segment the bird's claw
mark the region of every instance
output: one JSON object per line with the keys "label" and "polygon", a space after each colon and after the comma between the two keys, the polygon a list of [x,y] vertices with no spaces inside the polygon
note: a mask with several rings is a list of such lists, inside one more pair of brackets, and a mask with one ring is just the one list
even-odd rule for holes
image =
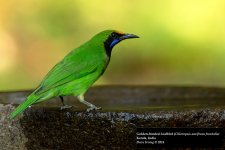
{"label": "bird's claw", "polygon": [[85,111],[89,112],[93,110],[101,110],[103,108],[94,106],[92,107],[87,108],[87,110]]}
{"label": "bird's claw", "polygon": [[64,105],[60,107],[60,110],[68,109],[73,107],[74,106]]}

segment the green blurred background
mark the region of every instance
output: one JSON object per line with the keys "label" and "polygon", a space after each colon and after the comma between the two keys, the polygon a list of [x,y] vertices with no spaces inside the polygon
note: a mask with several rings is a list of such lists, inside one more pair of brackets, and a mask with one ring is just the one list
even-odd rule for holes
{"label": "green blurred background", "polygon": [[140,36],[140,39],[127,40],[121,43],[114,48],[110,65],[101,79],[95,84],[123,84],[182,85],[221,86],[225,86],[225,0],[125,0],[102,1],[98,0],[66,0],[62,1],[50,0],[9,0],[0,2],[0,90],[14,90],[35,88],[39,83],[47,72],[72,49],[78,46],[100,31],[107,29],[115,29],[121,31],[135,34]]}

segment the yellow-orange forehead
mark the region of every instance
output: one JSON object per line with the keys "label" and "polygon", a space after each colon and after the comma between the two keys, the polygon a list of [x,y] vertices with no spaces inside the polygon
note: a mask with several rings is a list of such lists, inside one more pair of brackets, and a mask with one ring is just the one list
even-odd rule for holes
{"label": "yellow-orange forehead", "polygon": [[124,32],[116,31],[115,32],[122,35],[122,34],[126,34]]}

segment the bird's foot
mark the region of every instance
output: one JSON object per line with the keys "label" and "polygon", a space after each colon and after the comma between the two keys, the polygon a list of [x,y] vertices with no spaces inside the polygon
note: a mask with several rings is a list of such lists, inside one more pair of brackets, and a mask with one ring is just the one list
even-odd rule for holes
{"label": "bird's foot", "polygon": [[74,106],[64,105],[60,107],[60,110],[68,109],[73,107]]}
{"label": "bird's foot", "polygon": [[89,112],[93,110],[101,110],[103,108],[99,107],[94,106],[87,108],[87,110],[85,111]]}

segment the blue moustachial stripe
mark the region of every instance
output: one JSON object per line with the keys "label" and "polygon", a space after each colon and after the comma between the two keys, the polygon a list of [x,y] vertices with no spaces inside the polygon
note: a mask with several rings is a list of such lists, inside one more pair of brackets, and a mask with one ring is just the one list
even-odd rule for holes
{"label": "blue moustachial stripe", "polygon": [[116,44],[120,42],[120,40],[118,39],[114,39],[110,45],[110,48],[113,48]]}

